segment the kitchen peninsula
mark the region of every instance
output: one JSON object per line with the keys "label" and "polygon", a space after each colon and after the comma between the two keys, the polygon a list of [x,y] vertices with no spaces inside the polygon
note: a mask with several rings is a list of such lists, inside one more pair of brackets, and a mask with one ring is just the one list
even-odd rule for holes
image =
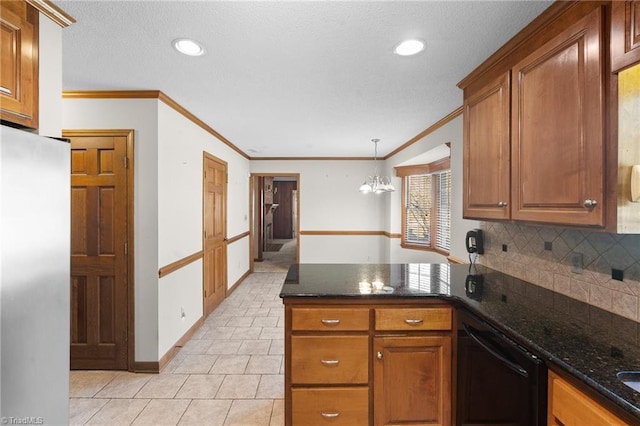
{"label": "kitchen peninsula", "polygon": [[[458,312],[466,312],[490,325],[502,336],[544,363],[549,372],[549,425],[562,420],[567,410],[553,408],[556,398],[565,398],[564,389],[575,390],[580,414],[595,409],[593,418],[605,419],[612,424],[640,424],[640,395],[617,378],[617,372],[640,369],[639,327],[637,323],[483,266],[436,264],[301,264],[291,266],[280,294],[285,306],[285,424],[385,424],[400,420],[407,424],[454,424],[461,410],[455,395],[462,371],[456,368],[459,335]],[[546,375],[540,391],[544,398],[540,405],[546,414]]]}

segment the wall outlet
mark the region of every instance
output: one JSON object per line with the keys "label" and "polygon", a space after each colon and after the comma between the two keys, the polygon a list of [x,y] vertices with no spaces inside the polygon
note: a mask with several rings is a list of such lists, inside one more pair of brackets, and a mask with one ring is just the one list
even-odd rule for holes
{"label": "wall outlet", "polygon": [[552,242],[545,241],[544,244],[544,250],[548,251],[552,251]]}
{"label": "wall outlet", "polygon": [[570,256],[571,268],[572,273],[581,274],[583,273],[583,254],[578,252],[572,252]]}
{"label": "wall outlet", "polygon": [[623,281],[624,275],[624,271],[622,270],[616,269],[612,269],[612,279],[620,281]]}
{"label": "wall outlet", "polygon": [[507,248],[507,244],[502,244],[502,250],[503,252],[507,252],[508,246]]}

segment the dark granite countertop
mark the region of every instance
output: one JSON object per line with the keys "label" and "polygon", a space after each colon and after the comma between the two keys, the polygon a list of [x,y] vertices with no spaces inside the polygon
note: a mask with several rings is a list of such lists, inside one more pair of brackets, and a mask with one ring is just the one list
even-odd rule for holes
{"label": "dark granite countertop", "polygon": [[472,292],[465,288],[466,277],[470,273],[470,265],[422,264],[301,264],[291,266],[280,294],[280,298],[352,298],[367,299],[394,298],[438,298],[462,306],[481,317],[511,338],[545,361],[547,365],[561,368],[640,421],[640,395],[617,379],[616,372],[640,370],[639,323],[616,315],[579,301],[482,266],[473,267],[472,272],[483,276],[483,283]]}

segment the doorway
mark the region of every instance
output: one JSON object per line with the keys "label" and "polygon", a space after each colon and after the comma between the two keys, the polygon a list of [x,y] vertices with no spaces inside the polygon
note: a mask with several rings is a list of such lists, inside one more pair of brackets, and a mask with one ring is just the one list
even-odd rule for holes
{"label": "doorway", "polygon": [[70,369],[132,370],[134,366],[133,263],[133,130],[64,130],[63,136],[70,139],[71,145],[71,260],[70,292],[71,296]]}
{"label": "doorway", "polygon": [[251,186],[252,204],[251,243],[251,272],[286,272],[291,264],[299,263],[299,211],[300,201],[299,174],[252,174]]}

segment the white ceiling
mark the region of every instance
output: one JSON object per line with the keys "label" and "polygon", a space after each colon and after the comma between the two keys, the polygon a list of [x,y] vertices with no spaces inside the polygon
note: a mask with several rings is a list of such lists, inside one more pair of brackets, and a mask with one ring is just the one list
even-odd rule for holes
{"label": "white ceiling", "polygon": [[[54,2],[78,21],[63,31],[63,90],[160,90],[217,131],[251,157],[372,157],[373,150],[372,138],[380,138],[379,156],[384,156],[462,105],[462,93],[455,85],[549,5],[551,1],[285,1],[98,1],[77,0]],[[186,57],[173,50],[171,41],[180,37],[191,37],[205,45],[207,53],[200,57]],[[427,42],[426,50],[414,57],[400,57],[391,52],[395,44],[406,38],[420,38]]]}

